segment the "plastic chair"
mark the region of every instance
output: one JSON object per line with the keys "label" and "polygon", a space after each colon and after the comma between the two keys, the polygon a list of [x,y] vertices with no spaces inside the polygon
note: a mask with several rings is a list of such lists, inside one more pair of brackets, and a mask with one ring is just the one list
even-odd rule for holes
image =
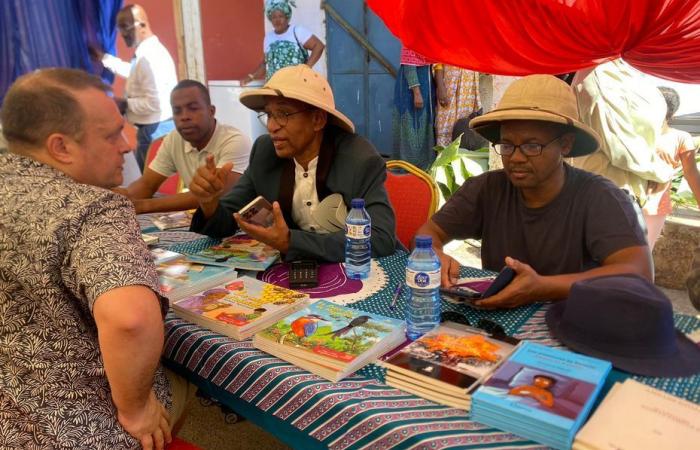
{"label": "plastic chair", "polygon": [[439,194],[437,184],[428,174],[412,164],[401,160],[392,160],[387,162],[387,178],[385,185],[390,202],[395,211],[397,227],[397,238],[408,248],[419,227],[425,223],[430,218],[437,208]]}
{"label": "plastic chair", "polygon": [[[176,173],[167,179],[160,187],[157,192],[163,195],[173,195],[183,191],[184,187],[180,179],[179,174]],[[146,157],[146,168],[155,157],[163,141],[164,137],[160,137],[160,138],[153,140],[148,150]]]}

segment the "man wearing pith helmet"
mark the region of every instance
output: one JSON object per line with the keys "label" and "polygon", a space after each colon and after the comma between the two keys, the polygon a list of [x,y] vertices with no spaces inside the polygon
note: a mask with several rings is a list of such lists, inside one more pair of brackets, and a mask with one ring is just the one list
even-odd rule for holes
{"label": "man wearing pith helmet", "polygon": [[[344,261],[345,232],[342,212],[353,198],[363,198],[372,222],[371,235],[372,257],[393,254],[396,244],[394,215],[384,187],[386,172],[384,161],[369,141],[354,133],[354,124],[336,108],[331,88],[325,79],[305,64],[279,69],[262,88],[244,92],[239,99],[246,107],[260,112],[259,117],[267,127],[269,133],[258,138],[252,148],[249,166],[230,192],[223,192],[225,173],[231,169],[229,164],[217,169],[212,161],[199,168],[190,185],[190,191],[198,198],[199,207],[193,218],[192,230],[216,237],[229,236],[240,228],[254,238],[279,250],[287,260],[310,259],[333,261]],[[262,196],[273,204],[274,223],[269,227],[260,226],[243,220],[236,212],[258,196]]]}
{"label": "man wearing pith helmet", "polygon": [[442,262],[442,284],[449,287],[457,281],[459,264],[441,251],[444,244],[453,239],[473,238],[482,240],[482,264],[485,269],[500,271],[505,265],[517,272],[513,281],[497,295],[478,302],[480,306],[491,308],[514,307],[538,301],[565,299],[575,281],[602,275],[635,273],[652,280],[653,274],[650,253],[629,197],[605,178],[571,167],[563,159],[588,154],[597,149],[600,140],[593,130],[580,121],[574,92],[566,83],[551,75],[531,75],[515,81],[507,90],[496,109],[470,122],[470,127],[494,144],[496,152],[501,155],[504,169],[470,178],[418,232],[431,235]]}

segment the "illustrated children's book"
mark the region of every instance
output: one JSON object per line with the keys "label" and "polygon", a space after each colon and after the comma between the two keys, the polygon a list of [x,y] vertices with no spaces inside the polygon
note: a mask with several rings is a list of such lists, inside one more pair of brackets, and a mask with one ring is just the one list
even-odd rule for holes
{"label": "illustrated children's book", "polygon": [[574,436],[585,420],[611,368],[610,362],[530,342],[524,342],[477,390],[472,397],[472,419],[508,431],[558,449],[570,449]]}
{"label": "illustrated children's book", "polygon": [[622,383],[616,383],[586,424],[577,435],[573,445],[574,450],[681,450],[696,447],[700,444],[700,405],[691,402],[629,378]]}
{"label": "illustrated children's book", "polygon": [[281,318],[305,306],[308,301],[308,295],[244,276],[203,291],[198,294],[182,299],[171,304],[175,313],[185,319],[221,334],[229,336],[237,340],[243,340]]}
{"label": "illustrated children's book", "polygon": [[326,300],[321,300],[287,317],[255,335],[253,341],[255,347],[332,381],[339,381],[403,342],[405,330],[403,321],[334,304]]}
{"label": "illustrated children's book", "polygon": [[152,217],[151,220],[155,226],[162,230],[189,227],[191,222],[192,216],[188,211],[182,211],[163,215],[157,215]]}
{"label": "illustrated children's book", "polygon": [[166,251],[156,261],[156,268],[159,275],[160,286],[162,291],[171,301],[175,301],[218,285],[227,281],[234,281],[237,277],[237,273],[233,268],[208,265],[190,261],[184,256],[178,253]]}
{"label": "illustrated children's book", "polygon": [[511,354],[519,341],[507,336],[494,336],[480,329],[451,322],[444,322],[438,327],[402,349],[388,358],[384,358],[382,363],[387,369],[387,384],[439,403],[468,409],[471,392]]}
{"label": "illustrated children's book", "polygon": [[238,234],[224,239],[221,243],[209,247],[196,253],[188,255],[190,259],[210,264],[220,265],[245,270],[261,271],[266,269],[276,261],[277,261],[280,255],[279,251],[244,234]]}

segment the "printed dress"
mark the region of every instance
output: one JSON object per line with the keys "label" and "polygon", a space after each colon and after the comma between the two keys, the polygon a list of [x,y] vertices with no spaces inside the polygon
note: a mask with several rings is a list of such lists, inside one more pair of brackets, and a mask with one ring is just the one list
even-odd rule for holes
{"label": "printed dress", "polygon": [[277,34],[273,31],[269,33],[265,36],[264,44],[266,73],[266,82],[277,71],[282,68],[305,63],[308,59],[308,51],[303,46],[313,35],[310,31],[301,26],[290,26],[283,34]]}

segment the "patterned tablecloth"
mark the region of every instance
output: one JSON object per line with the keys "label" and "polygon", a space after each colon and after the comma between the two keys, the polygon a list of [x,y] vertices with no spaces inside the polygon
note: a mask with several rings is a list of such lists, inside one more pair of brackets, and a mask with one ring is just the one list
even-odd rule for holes
{"label": "patterned tablecloth", "polygon": [[[187,377],[204,391],[293,447],[301,449],[327,448],[340,450],[350,448],[383,449],[423,448],[428,449],[453,448],[541,448],[538,444],[470,420],[468,413],[463,410],[442,406],[388,386],[384,384],[384,369],[372,364],[339,383],[332,383],[254,348],[250,340],[238,342],[209,331],[178,318],[171,313],[166,320],[167,333],[165,350],[166,364]],[[533,305],[505,311],[480,311],[443,301],[443,311],[459,311],[475,323],[481,318],[488,318],[501,324],[510,335],[560,346],[548,333],[544,318],[547,305]],[[351,306],[371,312],[402,318],[408,293],[403,294],[394,310],[389,307],[394,289],[404,278],[407,254],[400,253],[393,256],[379,259],[374,269],[382,281],[372,286],[372,293],[365,298],[359,297]],[[640,381],[700,404],[700,375],[688,378],[666,379],[635,377]],[[700,328],[700,321],[690,316],[677,316],[677,327],[686,333]],[[463,276],[485,276],[485,272],[473,269],[463,269]],[[614,370],[608,381],[609,385],[626,376]],[[184,251],[189,243],[172,246],[175,251]],[[351,304],[345,297],[343,303]]]}

